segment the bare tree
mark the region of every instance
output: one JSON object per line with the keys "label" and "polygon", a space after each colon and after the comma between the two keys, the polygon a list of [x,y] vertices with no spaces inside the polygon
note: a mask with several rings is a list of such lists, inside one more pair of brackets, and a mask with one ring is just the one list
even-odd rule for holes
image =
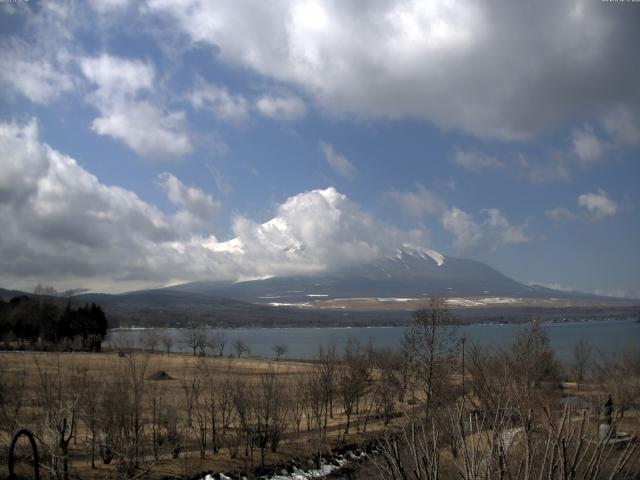
{"label": "bare tree", "polygon": [[374,394],[379,415],[383,418],[383,422],[385,426],[390,422],[395,410],[395,399],[397,396],[395,392],[400,388],[400,381],[396,375],[397,367],[397,358],[393,351],[389,351],[381,350],[374,355],[374,360],[378,375],[374,384]]}
{"label": "bare tree", "polygon": [[325,348],[320,347],[318,353],[318,372],[320,384],[322,387],[322,397],[326,404],[324,410],[325,415],[324,422],[325,429],[330,415],[333,419],[333,407],[338,359],[335,341]]}
{"label": "bare tree", "polygon": [[430,298],[425,306],[414,313],[414,322],[409,328],[407,345],[413,350],[413,357],[421,374],[425,397],[424,408],[425,418],[429,418],[430,410],[434,398],[439,392],[437,387],[443,387],[442,383],[448,378],[444,371],[453,358],[458,344],[456,340],[456,333],[453,327],[455,320],[448,310],[446,302],[441,298]]}
{"label": "bare tree", "polygon": [[189,322],[185,328],[181,330],[183,337],[183,341],[193,352],[194,357],[199,352],[203,355],[205,350],[207,341],[207,334],[205,324],[198,322]]}
{"label": "bare tree", "polygon": [[242,340],[238,339],[239,340],[234,341],[233,346],[237,358],[240,358],[244,353],[250,354],[250,350],[247,344]]}
{"label": "bare tree", "polygon": [[288,350],[287,346],[283,344],[276,344],[272,346],[272,349],[274,353],[276,358],[274,359],[279,362],[280,357],[284,355],[285,355]]}
{"label": "bare tree", "polygon": [[160,336],[158,330],[154,328],[148,328],[143,331],[142,340],[143,351],[154,354],[160,342]]}
{"label": "bare tree", "polygon": [[261,457],[261,465],[264,465],[265,450],[269,445],[272,452],[276,452],[281,437],[286,425],[287,409],[287,404],[284,393],[284,385],[273,370],[260,376],[260,380],[254,392],[253,401],[249,402],[253,412],[252,417],[255,423],[252,426],[253,441],[259,445]]}
{"label": "bare tree", "polygon": [[571,365],[571,368],[573,376],[578,388],[579,389],[585,378],[585,376],[588,370],[592,350],[590,345],[585,340],[581,340],[574,346],[573,357],[573,361]]}
{"label": "bare tree", "polygon": [[[0,432],[4,432],[7,435],[0,435],[0,446],[7,439],[11,437],[21,423],[23,416],[25,404],[26,383],[27,375],[26,365],[24,362],[20,368],[12,369],[0,368]],[[10,445],[6,444],[7,450]]]}
{"label": "bare tree", "polygon": [[132,473],[138,466],[140,459],[140,453],[142,444],[143,428],[143,416],[146,372],[149,361],[149,356],[131,353],[125,356],[126,364],[126,371],[129,376],[129,382],[131,395],[130,414],[131,429],[130,448],[128,457],[128,473]]}
{"label": "bare tree", "polygon": [[289,407],[294,422],[296,433],[300,433],[300,427],[303,417],[307,410],[307,396],[306,394],[307,374],[300,372],[294,377],[292,390],[290,388]]}
{"label": "bare tree", "polygon": [[598,357],[594,363],[594,375],[596,380],[604,391],[612,396],[619,413],[620,417],[624,417],[625,412],[634,404],[640,400],[640,350],[636,344],[630,343],[623,351],[617,354],[608,354],[600,351]]}
{"label": "bare tree", "polygon": [[161,342],[168,357],[170,355],[173,342],[173,339],[171,335],[167,333],[165,333],[160,339]]}
{"label": "bare tree", "polygon": [[200,393],[200,386],[201,380],[199,371],[195,369],[185,360],[185,364],[180,379],[180,384],[184,397],[184,410],[187,416],[186,426],[190,428],[193,427],[194,408],[196,404],[196,400]]}
{"label": "bare tree", "polygon": [[204,406],[208,414],[211,432],[211,449],[213,454],[217,454],[220,448],[219,433],[220,422],[218,421],[220,416],[219,409],[219,399],[221,395],[219,376],[214,364],[209,359],[203,359],[199,365],[202,377],[204,379],[203,390],[203,394]]}
{"label": "bare tree", "polygon": [[345,430],[345,435],[349,433],[352,416],[358,409],[361,398],[366,394],[371,382],[371,364],[368,360],[368,356],[362,350],[358,342],[353,341],[349,341],[345,353],[343,362],[338,370],[337,379],[337,390],[343,405],[344,413],[347,420]]}
{"label": "bare tree", "polygon": [[231,367],[231,363],[229,363],[219,386],[217,397],[218,401],[218,412],[219,410],[222,426],[222,433],[225,434],[230,427],[233,420],[233,372]]}
{"label": "bare tree", "polygon": [[81,417],[88,431],[91,435],[90,445],[91,468],[95,469],[96,448],[99,432],[99,400],[102,396],[102,390],[104,383],[98,379],[85,375],[83,378],[80,401],[80,407]]}
{"label": "bare tree", "polygon": [[318,464],[322,455],[326,448],[326,422],[328,403],[326,396],[327,390],[325,380],[319,370],[317,369],[306,376],[305,393],[306,391],[306,402],[308,409],[307,427],[308,433],[308,444],[311,450],[312,455]]}
{"label": "bare tree", "polygon": [[149,404],[148,409],[151,416],[150,422],[152,450],[155,461],[159,460],[161,452],[161,448],[165,443],[167,439],[163,427],[166,423],[168,413],[165,400],[166,393],[161,387],[161,382],[155,381],[151,383],[149,394],[147,396]]}
{"label": "bare tree", "polygon": [[75,434],[80,395],[77,376],[65,377],[61,368],[59,355],[56,355],[52,373],[36,359],[36,364],[39,377],[39,397],[40,407],[44,412],[44,431],[41,437],[46,440],[50,461],[49,473],[52,478],[64,480],[68,480],[71,461],[69,451],[69,445]]}
{"label": "bare tree", "polygon": [[224,356],[224,350],[228,342],[227,337],[223,332],[217,332],[211,336],[208,341],[208,347],[212,352],[215,355],[222,357]]}

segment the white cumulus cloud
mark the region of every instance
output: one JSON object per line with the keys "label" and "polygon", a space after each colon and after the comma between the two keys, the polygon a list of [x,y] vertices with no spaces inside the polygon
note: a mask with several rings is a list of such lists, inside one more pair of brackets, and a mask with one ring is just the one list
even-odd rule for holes
{"label": "white cumulus cloud", "polygon": [[447,207],[445,202],[421,184],[417,182],[415,191],[408,191],[404,192],[393,190],[385,193],[386,197],[391,199],[400,207],[402,211],[410,216],[417,218],[421,218],[427,215],[436,215],[442,213]]}
{"label": "white cumulus cloud", "polygon": [[290,197],[277,208],[273,219],[265,223],[257,223],[244,216],[236,216],[232,226],[233,240],[221,241],[211,234],[221,203],[210,194],[195,186],[186,184],[170,173],[162,173],[156,180],[176,209],[176,213],[168,213],[140,199],[135,193],[117,186],[106,186],[70,157],[41,142],[35,120],[26,124],[0,123],[0,156],[7,160],[0,163],[0,223],[3,227],[0,239],[0,280],[4,286],[28,287],[39,282],[53,283],[61,288],[83,286],[88,288],[119,290],[190,280],[233,280],[278,275],[324,271],[369,260],[388,253],[407,240],[416,241],[425,237],[418,231],[404,232],[379,222],[333,188],[309,191]]}
{"label": "white cumulus cloud", "polygon": [[602,189],[598,189],[596,192],[581,194],[578,198],[577,202],[579,206],[585,208],[590,220],[595,222],[603,220],[609,217],[614,216],[619,212],[619,208],[616,202],[609,198],[608,194]]}
{"label": "white cumulus cloud", "polygon": [[306,113],[306,105],[299,97],[293,96],[280,96],[264,95],[256,100],[255,106],[258,112],[264,116],[275,120],[290,121],[297,120],[303,117]]}
{"label": "white cumulus cloud", "polygon": [[442,223],[444,228],[455,236],[454,247],[459,251],[467,251],[472,249],[478,245],[483,236],[482,227],[476,223],[470,215],[456,207],[453,207],[445,212],[442,217]]}
{"label": "white cumulus cloud", "polygon": [[482,221],[477,221],[468,213],[456,207],[452,207],[445,211],[441,218],[442,224],[445,229],[454,235],[454,247],[458,252],[463,253],[482,248],[493,250],[504,245],[528,243],[531,239],[525,233],[526,225],[515,226],[511,224],[500,210],[495,208],[484,209],[480,212],[486,217]]}
{"label": "white cumulus cloud", "polygon": [[249,112],[249,103],[243,95],[230,93],[226,87],[210,84],[199,78],[197,85],[188,97],[193,106],[198,109],[206,108],[212,112],[219,119],[233,123],[238,124],[246,120]]}
{"label": "white cumulus cloud", "polygon": [[356,171],[355,166],[350,162],[346,156],[336,151],[333,146],[329,143],[322,141],[319,144],[326,161],[333,170],[345,178],[353,178]]}
{"label": "white cumulus cloud", "polygon": [[458,165],[469,171],[478,172],[489,169],[495,169],[504,168],[505,166],[504,162],[494,157],[475,151],[456,149],[451,159],[453,163]]}
{"label": "white cumulus cloud", "polygon": [[176,217],[179,221],[182,229],[188,232],[193,232],[202,230],[206,231],[210,231],[214,221],[220,210],[221,203],[210,194],[203,191],[197,187],[185,185],[177,177],[167,172],[163,172],[158,179],[158,183],[165,192],[170,200],[179,210],[176,214]]}
{"label": "white cumulus cloud", "polygon": [[591,127],[586,126],[582,128],[574,130],[572,136],[573,150],[580,164],[584,166],[590,166],[598,163],[604,160],[605,152],[605,146],[595,133]]}
{"label": "white cumulus cloud", "polygon": [[603,122],[604,127],[608,134],[612,136],[617,142],[625,145],[636,146],[640,145],[640,126],[636,117],[628,108],[619,107],[610,112],[604,117]]}
{"label": "white cumulus cloud", "polygon": [[409,0],[355,3],[336,0],[318,0],[270,2],[210,2],[202,0],[148,0],[146,10],[199,45],[209,45],[216,58],[251,70],[283,85],[297,85],[330,112],[373,118],[421,118],[443,128],[454,128],[480,136],[507,139],[531,138],[583,113],[631,101],[637,106],[636,86],[640,83],[640,59],[623,47],[638,44],[637,18],[601,2],[568,1],[560,3],[549,0],[538,2],[525,9],[509,1],[416,2]]}
{"label": "white cumulus cloud", "polygon": [[153,94],[155,74],[153,66],[145,62],[103,54],[97,57],[89,57],[79,60],[83,76],[98,88],[88,95],[88,99],[100,112],[100,116],[92,121],[92,130],[101,135],[107,135],[123,142],[141,156],[153,158],[180,157],[191,153],[193,149],[187,129],[186,118],[184,112],[167,110],[148,99]]}

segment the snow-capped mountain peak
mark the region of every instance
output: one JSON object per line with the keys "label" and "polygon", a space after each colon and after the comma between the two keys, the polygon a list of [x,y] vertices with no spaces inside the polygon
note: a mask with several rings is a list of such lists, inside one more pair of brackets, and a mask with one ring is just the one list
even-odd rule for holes
{"label": "snow-capped mountain peak", "polygon": [[401,254],[406,254],[412,256],[417,256],[425,260],[429,258],[435,262],[439,266],[444,265],[445,261],[445,256],[434,250],[423,247],[421,247],[406,243],[402,243],[402,248],[397,250]]}

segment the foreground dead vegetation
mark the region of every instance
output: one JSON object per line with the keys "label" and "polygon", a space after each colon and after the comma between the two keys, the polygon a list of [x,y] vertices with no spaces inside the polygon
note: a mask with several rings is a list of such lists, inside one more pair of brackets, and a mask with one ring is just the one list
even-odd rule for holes
{"label": "foreground dead vegetation", "polygon": [[[320,351],[314,363],[153,353],[123,349],[115,353],[0,353],[0,453],[5,464],[10,440],[15,431],[26,427],[35,434],[40,451],[41,478],[144,478],[186,477],[201,471],[253,476],[269,465],[283,464],[292,458],[318,462],[334,446],[376,440],[380,454],[362,471],[365,476],[405,479],[465,478],[622,478],[639,473],[637,441],[616,441],[623,430],[632,434],[640,428],[637,406],[640,401],[640,354],[631,347],[615,357],[602,356],[581,344],[571,365],[559,365],[542,331],[534,325],[507,349],[480,351],[445,325],[452,321],[444,303],[435,300],[415,314],[415,321],[399,350],[376,351],[351,341],[344,353],[330,347]],[[19,442],[21,470],[28,473],[30,456],[23,440]],[[608,392],[613,401],[605,408]],[[562,389],[561,380],[573,382]]]}

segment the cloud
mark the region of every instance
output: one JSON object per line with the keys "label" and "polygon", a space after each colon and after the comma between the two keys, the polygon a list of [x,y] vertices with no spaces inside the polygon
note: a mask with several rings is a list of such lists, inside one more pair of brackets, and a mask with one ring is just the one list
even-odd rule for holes
{"label": "cloud", "polygon": [[60,66],[55,63],[42,59],[34,58],[25,46],[10,48],[0,45],[0,64],[4,66],[0,71],[0,82],[4,83],[10,90],[27,98],[34,103],[45,104],[51,103],[65,93],[73,89],[74,85],[74,78],[69,74],[61,70]]}
{"label": "cloud", "polygon": [[483,234],[481,226],[475,222],[469,214],[455,207],[453,207],[445,212],[442,217],[442,224],[444,228],[455,236],[454,247],[459,252],[469,251],[477,246],[482,238]]}
{"label": "cloud", "polygon": [[557,154],[545,161],[538,160],[534,161],[529,160],[523,155],[519,155],[517,163],[521,170],[524,177],[531,183],[567,182],[572,179],[572,174],[570,166],[565,156],[561,154]]}
{"label": "cloud", "polygon": [[37,124],[33,121],[25,125],[0,123],[0,153],[5,160],[0,166],[0,192],[3,200],[0,205],[0,218],[4,229],[0,242],[0,270],[5,281],[40,281],[88,278],[106,276],[123,280],[143,277],[147,280],[167,273],[159,261],[164,255],[172,252],[168,243],[179,239],[180,235],[160,210],[144,202],[133,193],[118,187],[105,186],[72,159],[39,141]]}
{"label": "cloud", "polygon": [[574,130],[572,137],[573,150],[579,162],[582,166],[591,166],[601,162],[604,160],[605,152],[605,146],[601,140],[596,136],[593,130],[590,126],[585,126],[582,128]]}
{"label": "cloud", "polygon": [[489,227],[493,229],[497,232],[500,245],[501,244],[515,244],[528,243],[530,240],[524,232],[525,226],[512,226],[499,209],[492,208],[490,209],[484,209],[482,212],[488,215],[487,223]]}
{"label": "cloud", "polygon": [[550,283],[534,281],[529,281],[526,285],[533,286],[539,286],[551,289],[565,292],[569,292],[576,291],[576,289],[570,286],[558,283]]}
{"label": "cloud", "polygon": [[209,84],[200,78],[197,85],[188,97],[194,108],[210,110],[216,117],[222,120],[237,124],[241,123],[247,119],[249,111],[249,102],[241,94],[231,94],[226,87]]}
{"label": "cloud", "polygon": [[581,212],[575,212],[565,207],[560,206],[546,211],[545,214],[549,219],[557,223],[579,220],[580,219],[594,222],[598,222],[610,217],[614,216],[624,210],[614,200],[610,199],[607,193],[603,189],[599,189],[595,192],[591,193],[585,193],[578,196],[576,204],[584,210]]}
{"label": "cloud", "polygon": [[118,11],[127,8],[130,4],[130,0],[91,0],[91,6],[95,9],[100,13],[109,13],[114,11]]}
{"label": "cloud", "polygon": [[196,87],[189,93],[188,98],[195,109],[206,109],[212,112],[218,119],[236,124],[244,122],[253,110],[263,116],[277,121],[293,121],[302,118],[306,113],[306,105],[299,97],[291,95],[286,96],[270,95],[263,95],[252,101],[242,94],[229,92],[226,87],[212,84],[199,77],[196,83]]}
{"label": "cloud", "polygon": [[494,157],[486,155],[480,152],[457,149],[451,158],[451,162],[463,167],[465,169],[472,172],[479,172],[483,170],[504,168],[506,164]]}
{"label": "cloud", "polygon": [[552,209],[545,211],[545,215],[551,220],[557,223],[568,221],[576,220],[579,216],[573,212],[565,207],[557,207]]}
{"label": "cloud", "polygon": [[181,228],[194,232],[199,230],[210,231],[214,220],[218,214],[221,206],[220,202],[214,199],[213,196],[195,187],[186,185],[173,175],[165,171],[159,176],[158,183],[165,192],[170,200],[179,210],[175,217],[181,222]]}
{"label": "cloud", "polygon": [[149,98],[154,92],[155,71],[151,64],[137,60],[126,59],[106,54],[80,59],[80,67],[84,77],[98,88],[88,95],[88,101],[98,109],[101,115],[93,120],[91,129],[100,135],[107,135],[123,142],[141,156],[158,158],[183,156],[192,152],[193,148],[187,129],[186,117],[183,111],[168,111],[152,102]]}
{"label": "cloud", "polygon": [[293,96],[274,96],[266,95],[257,99],[255,106],[258,112],[264,116],[275,120],[286,121],[290,121],[297,120],[305,116],[306,112],[306,105],[299,97]]}
{"label": "cloud", "polygon": [[[242,216],[236,218],[233,225],[234,239],[228,242],[208,244],[213,251],[225,252],[242,259],[244,270],[257,277],[282,274],[318,272],[344,267],[373,259],[392,251],[409,235],[381,223],[363,211],[343,194],[331,187],[326,189],[309,191],[291,197],[278,207],[276,217],[261,225]],[[411,238],[418,238],[414,231]]]}
{"label": "cloud", "polygon": [[631,287],[629,288],[622,288],[613,290],[607,289],[595,289],[593,293],[596,295],[606,296],[613,297],[635,299],[640,299],[640,288],[636,287]]}
{"label": "cloud", "polygon": [[131,97],[144,90],[151,90],[154,84],[155,70],[151,64],[135,59],[126,59],[105,54],[95,57],[88,57],[80,59],[80,67],[83,74],[87,79],[98,87],[95,95],[103,102]]}
{"label": "cloud", "polygon": [[215,184],[220,193],[227,195],[232,192],[233,188],[231,184],[228,182],[224,176],[218,169],[211,165],[207,164],[206,167],[208,169],[212,176]]}
{"label": "cloud", "polygon": [[[525,10],[506,0],[495,2],[413,2],[407,1],[352,3],[333,0],[315,0],[261,4],[240,2],[222,3],[194,0],[148,0],[147,11],[178,30],[195,44],[210,46],[213,55],[225,62],[244,67],[272,80],[301,87],[322,106],[335,114],[352,114],[368,118],[420,118],[444,128],[458,129],[479,136],[508,140],[530,138],[579,115],[612,105],[632,103],[637,106],[636,85],[640,83],[640,58],[629,54],[628,46],[638,44],[637,16],[598,2],[540,2]],[[543,32],[536,26],[547,25]]]}
{"label": "cloud", "polygon": [[622,107],[615,109],[605,116],[603,120],[603,125],[608,134],[617,142],[624,145],[635,146],[640,145],[640,127],[637,120],[631,111],[627,108]]}
{"label": "cloud", "polygon": [[3,227],[0,245],[0,279],[5,286],[28,287],[39,282],[53,283],[61,289],[80,286],[105,290],[122,290],[188,280],[231,280],[324,271],[369,260],[393,251],[402,242],[424,238],[418,231],[404,232],[379,222],[333,188],[309,191],[290,197],[278,207],[274,218],[262,225],[238,214],[233,221],[233,240],[220,241],[210,233],[221,205],[212,195],[196,187],[184,183],[167,171],[156,180],[176,209],[176,213],[168,213],[140,199],[135,193],[117,186],[107,186],[69,157],[41,142],[36,121],[25,124],[0,123],[0,156],[7,160],[0,163],[0,223]]}
{"label": "cloud", "polygon": [[92,124],[92,130],[101,135],[107,135],[122,141],[138,154],[144,157],[178,157],[188,154],[193,150],[190,139],[186,131],[186,124],[184,112],[167,112],[147,102],[133,102],[117,106],[113,111],[104,112],[102,116],[95,119]]}
{"label": "cloud", "polygon": [[586,209],[589,219],[594,222],[597,222],[616,215],[619,210],[617,203],[610,199],[607,194],[603,189],[598,189],[597,192],[581,194],[578,198],[577,202],[579,206]]}
{"label": "cloud", "polygon": [[500,246],[504,245],[528,243],[530,239],[524,232],[526,225],[518,226],[511,225],[498,208],[484,209],[480,212],[487,217],[482,221],[478,223],[471,215],[456,207],[452,207],[444,212],[441,219],[443,228],[454,235],[454,247],[458,252],[463,253],[482,248],[493,250]]}
{"label": "cloud", "polygon": [[416,182],[416,187],[415,191],[399,192],[401,191],[390,191],[385,193],[385,197],[389,198],[396,202],[403,212],[415,218],[422,218],[427,215],[437,215],[441,213],[447,208],[446,203],[430,191],[425,188],[422,184]]}
{"label": "cloud", "polygon": [[45,2],[35,8],[27,2],[4,2],[2,13],[9,25],[19,25],[22,34],[8,34],[0,36],[0,82],[7,93],[23,96],[36,104],[49,104],[58,100],[62,96],[77,87],[77,77],[72,70],[72,53],[68,44],[72,29],[77,25],[77,20],[71,11],[51,2]]}
{"label": "cloud", "polygon": [[336,152],[333,146],[326,142],[321,141],[319,144],[326,161],[333,170],[342,176],[349,179],[353,178],[356,170],[355,166],[343,154]]}

